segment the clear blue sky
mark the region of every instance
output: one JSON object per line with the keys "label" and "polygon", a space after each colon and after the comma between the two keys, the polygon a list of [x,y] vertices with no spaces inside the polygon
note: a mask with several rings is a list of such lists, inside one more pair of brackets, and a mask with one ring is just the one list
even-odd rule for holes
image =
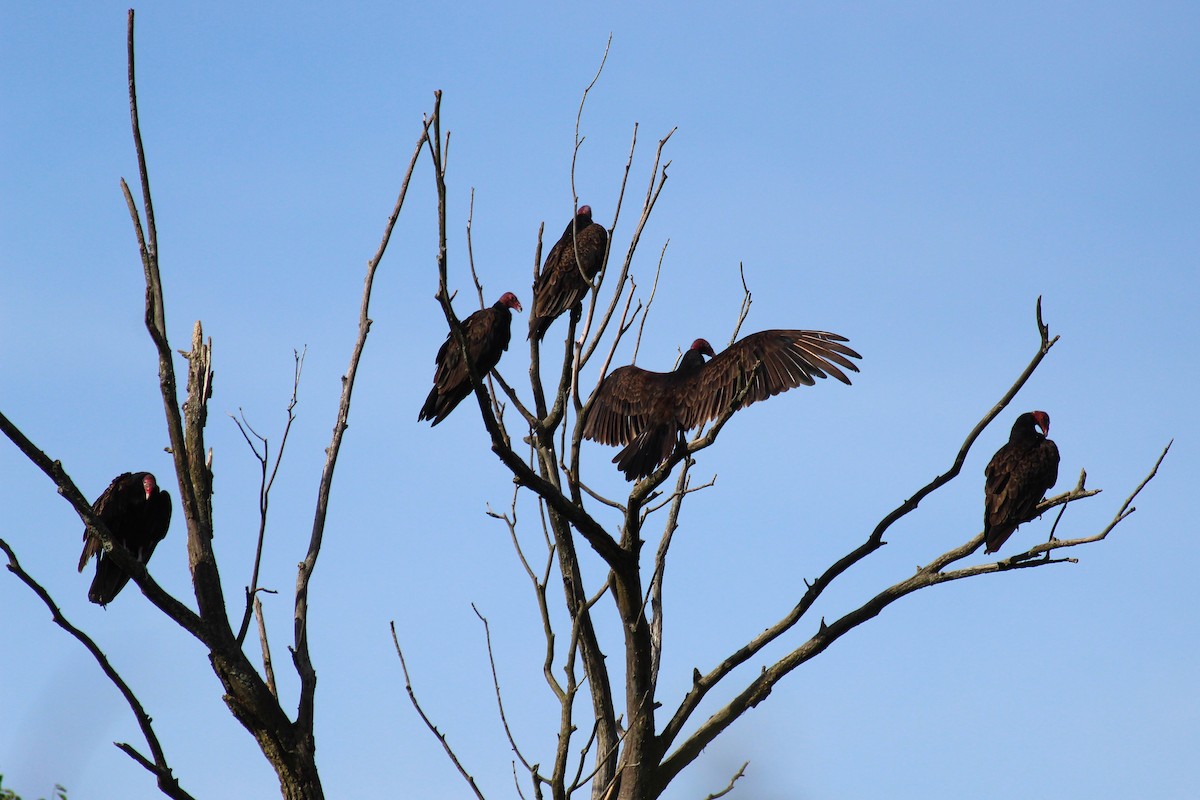
{"label": "clear blue sky", "polygon": [[[296,693],[286,651],[296,564],[306,547],[318,476],[354,334],[364,265],[375,249],[433,90],[442,89],[450,147],[451,279],[470,296],[463,231],[474,187],[474,251],[489,300],[509,289],[527,303],[537,224],[558,235],[571,211],[569,172],[576,106],[612,32],[610,60],[585,110],[577,186],[599,221],[610,222],[634,124],[641,124],[630,194],[644,193],[654,143],[672,128],[670,177],[633,267],[644,286],[667,239],[671,242],[638,363],[664,370],[694,337],[725,341],[737,312],[742,261],[756,301],[745,330],[796,326],[840,331],[865,357],[853,388],[827,383],[740,412],[696,468],[718,484],[685,509],[668,577],[667,640],[660,699],[672,707],[691,678],[792,607],[808,579],[863,539],[877,520],[935,474],[1035,353],[1034,300],[1061,341],[1010,409],[981,438],[959,479],[891,531],[888,546],[826,596],[819,613],[838,615],[980,530],[983,467],[1020,410],[1047,409],[1062,456],[1061,490],[1084,468],[1103,495],[1070,508],[1060,534],[1098,531],[1174,436],[1165,467],[1109,541],[1076,552],[1081,562],[950,584],[905,599],[795,673],[679,778],[670,798],[702,798],[751,760],[735,796],[759,798],[1192,798],[1200,784],[1195,494],[1200,228],[1200,10],[1192,3],[1040,4],[546,4],[454,8],[447,4],[158,4],[139,9],[137,37],[142,125],[152,174],[172,345],[182,349],[197,318],[214,340],[216,380],[207,439],[215,450],[217,550],[232,607],[249,577],[257,517],[257,470],[228,414],[240,409],[276,443],[291,386],[292,348],[309,347],[293,438],[275,490],[263,583],[282,692]],[[527,581],[500,526],[482,512],[508,504],[512,487],[467,404],[434,431],[415,421],[445,329],[436,303],[434,192],[424,161],[376,285],[373,320],[311,596],[319,765],[330,797],[384,797],[418,784],[424,797],[463,797],[467,790],[408,705],[386,624],[395,619],[421,699],[491,798],[513,796],[509,749],[496,713],[476,605],[488,616],[511,719],[525,751],[544,764],[552,758],[557,711],[540,675],[541,635]],[[124,4],[5,4],[0,21],[0,407],[95,497],[119,471],[153,470],[174,493],[152,347],[142,325],[142,273],[118,178],[136,179],[125,88]],[[277,797],[277,782],[252,739],[229,717],[202,650],[130,588],[105,611],[86,602],[87,576],[76,575],[81,523],[12,445],[0,443],[4,536],[76,623],[91,631],[146,704],[181,783],[197,797]],[[158,796],[150,778],[110,742],[142,743],[127,707],[88,656],[13,576],[0,572],[0,769],[6,784],[33,798],[62,782],[73,799]],[[182,524],[175,525],[150,570],[175,595],[190,598]],[[588,446],[591,482],[614,493],[623,487],[604,447]],[[500,367],[514,381],[525,373],[528,354],[515,346]],[[1024,526],[1007,549],[1044,539],[1048,520]],[[627,205],[614,240],[623,253],[636,209]],[[812,631],[804,626],[765,657],[779,656]],[[619,654],[619,632],[606,629],[609,656]]]}

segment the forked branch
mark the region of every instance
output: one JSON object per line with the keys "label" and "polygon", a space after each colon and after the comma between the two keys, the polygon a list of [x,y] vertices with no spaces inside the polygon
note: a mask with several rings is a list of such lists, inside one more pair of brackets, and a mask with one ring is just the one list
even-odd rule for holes
{"label": "forked branch", "polygon": [[[739,716],[765,698],[782,677],[816,655],[853,628],[878,615],[884,608],[902,597],[929,586],[975,576],[1056,563],[1075,562],[1075,558],[1050,558],[1050,551],[1100,541],[1135,510],[1131,503],[1157,472],[1171,444],[1167,445],[1153,467],[1103,530],[1092,536],[1063,540],[1053,539],[1009,558],[948,572],[943,568],[973,553],[983,541],[982,533],[932,560],[913,576],[884,590],[856,609],[827,625],[823,620],[813,637],[755,677],[735,698],[706,721],[663,762],[660,783],[663,787]],[[795,624],[833,579],[884,544],[879,537],[887,526],[881,523],[863,544],[834,564],[812,584],[794,610],[704,676],[696,673],[692,688],[661,735],[662,745],[669,747],[698,703],[710,688]],[[968,450],[983,428],[1004,408],[1036,368],[1057,338],[1050,339],[1041,318],[1039,301],[1038,324],[1041,341],[1037,355],[1000,402],[968,436],[951,470],[925,486],[917,501],[956,476]],[[1041,503],[1039,511],[1096,495],[1098,491],[1084,489],[1082,476],[1079,484],[1069,492]]]}
{"label": "forked branch", "polygon": [[[829,585],[846,571],[883,546],[882,533],[897,520],[914,510],[920,501],[958,475],[970,449],[982,431],[1007,405],[1028,380],[1059,337],[1051,339],[1042,318],[1040,297],[1035,307],[1039,346],[1032,359],[1001,399],[969,432],[949,469],[926,484],[900,506],[885,516],[864,542],[835,562],[810,584],[798,603],[789,613],[727,657],[707,674],[699,676],[662,733],[663,744],[669,747],[708,691],[737,667],[744,663],[793,627],[813,605]],[[702,444],[720,428],[715,425],[701,441]]]}

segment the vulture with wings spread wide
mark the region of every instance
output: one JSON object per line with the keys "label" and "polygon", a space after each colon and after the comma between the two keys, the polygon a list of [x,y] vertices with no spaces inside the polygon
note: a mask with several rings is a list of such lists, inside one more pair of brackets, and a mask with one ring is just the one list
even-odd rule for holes
{"label": "vulture with wings spread wide", "polygon": [[603,444],[625,446],[613,460],[629,481],[648,476],[684,442],[684,432],[715,419],[730,408],[741,408],[796,387],[815,384],[815,379],[831,376],[848,385],[850,381],[843,370],[859,371],[849,359],[862,357],[847,345],[845,337],[829,332],[801,330],[768,330],[746,336],[718,355],[705,339],[696,339],[673,372],[659,373],[632,366],[619,367],[606,377],[589,402],[582,435]]}
{"label": "vulture with wings spread wide", "polygon": [[533,285],[533,302],[529,322],[529,338],[540,341],[555,319],[569,309],[575,309],[586,295],[592,281],[603,265],[608,238],[607,230],[601,225],[592,221],[591,206],[583,205],[544,260],[543,266]]}
{"label": "vulture with wings spread wide", "polygon": [[[507,291],[491,307],[474,312],[462,322],[467,354],[478,376],[482,379],[496,366],[503,352],[508,349],[511,333],[511,309],[522,310],[521,304],[513,293]],[[459,403],[471,393],[469,372],[461,357],[462,352],[451,332],[437,353],[433,387],[419,413],[418,420],[432,420],[433,427],[443,421]]]}
{"label": "vulture with wings spread wide", "polygon": [[1037,507],[1047,491],[1056,483],[1060,458],[1057,446],[1047,438],[1050,423],[1048,414],[1042,410],[1022,413],[1014,422],[1008,442],[997,451],[985,469],[985,509],[984,526],[986,553],[996,552],[1021,524],[1033,518]]}
{"label": "vulture with wings spread wide", "polygon": [[[143,565],[147,564],[156,546],[166,535],[171,517],[172,507],[169,493],[159,489],[153,475],[147,472],[123,473],[115,479],[93,505],[93,510],[108,529],[116,542],[121,544]],[[87,596],[91,602],[104,606],[111,602],[129,580],[129,576],[104,551],[100,539],[85,528],[83,539],[85,545],[77,568],[81,572],[92,557],[97,556],[97,570]]]}

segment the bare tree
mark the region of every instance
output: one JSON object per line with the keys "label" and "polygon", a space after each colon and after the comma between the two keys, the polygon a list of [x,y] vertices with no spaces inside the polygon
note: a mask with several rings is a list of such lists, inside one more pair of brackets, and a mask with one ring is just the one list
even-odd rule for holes
{"label": "bare tree", "polygon": [[[104,526],[60,462],[47,456],[1,413],[0,428],[52,481],[88,527],[101,541],[107,556],[117,563],[153,604],[205,647],[231,713],[254,737],[279,778],[284,798],[318,800],[324,796],[315,758],[314,710],[317,677],[308,645],[308,585],[321,550],[334,472],[347,425],[357,370],[371,325],[369,310],[374,277],[404,203],[413,172],[431,124],[436,125],[437,107],[423,124],[377,251],[367,264],[356,339],[342,384],[341,397],[319,484],[310,539],[296,578],[293,640],[289,648],[300,685],[295,711],[289,713],[275,686],[265,625],[259,606],[258,627],[263,666],[261,673],[245,650],[249,622],[260,588],[257,583],[274,469],[269,474],[267,441],[242,422],[238,425],[262,467],[259,544],[239,624],[231,624],[212,541],[212,456],[204,441],[208,402],[212,392],[213,360],[211,340],[205,340],[200,321],[195,322],[190,351],[182,352],[188,367],[185,400],[179,403],[174,359],[168,337],[149,171],[139,126],[134,55],[134,12],[129,10],[127,28],[129,99],[133,138],[137,156],[142,199],[141,213],[127,183],[121,181],[141,256],[146,285],[145,325],[157,352],[161,392],[187,535],[188,557],[197,610],[166,592]],[[95,643],[65,619],[46,590],[22,568],[9,544],[0,540],[8,559],[8,569],[33,589],[53,613],[54,621],[82,642],[130,704],[152,754],[149,758],[128,744],[117,745],[156,777],[160,789],[171,798],[191,798],[176,780],[151,725],[150,717]],[[299,383],[301,357],[297,354],[295,381]],[[275,467],[287,438],[285,429]]]}
{"label": "bare tree", "polygon": [[[518,795],[561,800],[586,792],[595,800],[656,798],[709,745],[787,676],[843,636],[907,595],[948,581],[1075,561],[1061,551],[1101,541],[1134,511],[1133,500],[1154,476],[1168,449],[1100,531],[1080,538],[1050,540],[1003,559],[960,566],[983,542],[982,532],[929,560],[903,581],[879,587],[867,600],[832,619],[811,620],[811,608],[834,583],[883,548],[888,529],[957,477],[977,438],[1013,400],[1059,339],[1051,336],[1037,301],[1035,353],[1008,390],[966,435],[947,470],[924,483],[806,586],[793,605],[706,670],[694,669],[684,698],[671,702],[659,693],[669,554],[683,505],[690,496],[714,485],[692,479],[698,453],[713,445],[745,394],[734,397],[722,414],[622,497],[606,497],[586,483],[581,456],[587,402],[626,336],[640,340],[667,246],[663,246],[649,293],[634,282],[632,268],[645,227],[668,180],[664,155],[673,131],[659,139],[640,209],[619,261],[611,258],[639,134],[635,127],[608,238],[610,251],[579,316],[572,314],[565,324],[559,363],[547,358],[551,379],[543,379],[541,344],[531,339],[528,385],[516,389],[497,371],[485,376],[471,369],[461,322],[453,306],[448,243],[446,164],[449,134],[442,135],[439,92],[419,135],[378,248],[367,266],[355,340],[318,489],[310,539],[297,573],[291,657],[300,687],[290,712],[276,686],[258,584],[271,488],[287,437],[286,427],[272,467],[268,442],[242,418],[237,424],[261,467],[258,545],[242,607],[231,619],[212,545],[212,460],[204,439],[214,354],[199,322],[193,328],[184,399],[181,404],[167,328],[149,173],[138,121],[132,10],[128,19],[129,100],[141,191],[141,209],[122,181],[147,281],[145,323],[158,357],[160,385],[187,535],[195,608],[167,593],[107,530],[60,463],[47,456],[1,413],[0,428],[52,482],[148,600],[204,646],[232,714],[251,734],[278,775],[284,798],[312,800],[324,797],[315,757],[316,672],[308,646],[308,585],[321,550],[337,458],[347,427],[357,369],[371,325],[369,311],[373,281],[423,151],[428,154],[435,176],[439,232],[438,297],[453,344],[462,351],[490,447],[515,480],[509,507],[488,514],[505,526],[539,615],[545,643],[542,677],[561,712],[551,761],[533,758],[509,727],[499,676],[491,667],[502,727],[515,756],[513,771]],[[42,599],[60,625],[85,646],[129,703],[146,740],[149,757],[127,743],[118,746],[154,776],[162,793],[175,798],[191,798],[175,778],[144,707],[89,636],[66,620],[46,590],[23,569],[11,545],[0,540],[10,570]],[[392,634],[413,705],[477,797],[484,795],[449,741],[420,706],[393,626]],[[1082,472],[1074,487],[1039,504],[1038,514],[1096,496]],[[735,670],[777,642],[786,651],[749,680]],[[589,586],[580,551],[591,550],[605,566],[605,577]],[[257,616],[261,670],[246,652],[251,616]],[[704,720],[696,717],[701,702],[718,691],[728,699]],[[606,658],[603,631],[617,631],[624,658]],[[735,340],[752,304],[748,287],[730,339]],[[711,798],[726,795],[744,773],[744,765]],[[585,368],[602,361],[594,383],[582,383]],[[576,116],[576,154],[582,141],[578,127],[590,84]],[[488,619],[479,614],[490,655],[492,644]],[[483,293],[472,264],[470,271],[481,305]],[[297,354],[294,387],[299,384],[303,356]],[[572,210],[579,206],[572,167]],[[561,607],[551,583],[562,583]]]}
{"label": "bare tree", "polygon": [[[958,477],[970,450],[984,430],[1006,409],[1058,341],[1043,320],[1040,296],[1035,307],[1037,340],[1032,358],[1008,389],[967,434],[946,471],[927,481],[861,537],[861,542],[825,568],[778,618],[705,671],[694,670],[687,694],[672,706],[658,692],[668,555],[686,498],[713,485],[692,481],[696,454],[712,445],[746,393],[745,387],[717,419],[622,497],[604,497],[585,482],[580,455],[589,397],[606,375],[619,342],[636,331],[635,356],[661,271],[662,254],[650,293],[642,304],[631,270],[643,230],[666,182],[669,162],[662,161],[671,133],[660,139],[640,214],[618,267],[609,260],[595,279],[581,319],[569,318],[563,341],[561,367],[549,383],[541,376],[542,354],[536,336],[530,342],[529,386],[521,393],[494,371],[507,403],[488,388],[483,375],[470,375],[491,449],[511,473],[516,488],[508,510],[488,513],[505,525],[535,599],[545,638],[544,680],[562,709],[552,766],[527,756],[510,729],[498,677],[494,683],[502,724],[532,796],[562,800],[587,790],[594,800],[646,800],[660,796],[676,776],[749,709],[764,701],[781,679],[899,599],[935,585],[988,574],[1076,562],[1061,551],[1101,541],[1134,511],[1133,501],[1157,471],[1171,444],[1102,529],[1086,537],[1050,540],[1003,559],[955,568],[984,542],[983,532],[944,553],[934,554],[907,579],[878,589],[867,601],[831,620],[820,618],[811,634],[797,628],[830,585],[885,546],[884,534],[926,498]],[[445,162],[439,135],[429,139],[429,152],[437,177],[440,233],[438,298],[455,341],[464,346],[448,283]],[[1097,495],[1082,471],[1074,488],[1040,502],[1038,515]],[[776,642],[786,642],[788,651],[749,680],[734,676],[735,670]],[[548,589],[557,566],[570,630],[556,632]],[[585,584],[578,546],[589,547],[607,568],[607,579],[589,587]],[[517,524],[528,509],[535,509],[544,556],[533,555]],[[470,774],[420,706],[410,683],[406,683],[412,701],[477,796],[482,796]],[[605,659],[597,629],[620,630],[624,658]],[[720,688],[730,699],[704,720],[695,717],[702,700]],[[598,353],[606,356],[594,385],[581,384],[581,373]],[[753,300],[743,275],[744,299],[729,342],[735,341]],[[590,715],[577,706],[578,694],[585,686],[591,701]],[[619,193],[622,201],[637,138],[637,128]],[[609,233],[609,257],[622,210],[620,200]],[[712,797],[724,796],[744,773],[744,766]],[[657,536],[653,557],[642,551]],[[519,417],[514,423],[505,418],[510,407]],[[576,125],[576,156],[581,141]]]}

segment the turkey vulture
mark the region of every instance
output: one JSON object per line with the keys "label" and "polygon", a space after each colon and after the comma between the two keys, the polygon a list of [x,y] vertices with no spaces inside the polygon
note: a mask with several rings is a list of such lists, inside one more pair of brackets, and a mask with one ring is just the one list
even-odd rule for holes
{"label": "turkey vulture", "polygon": [[[171,519],[172,507],[169,493],[158,488],[153,474],[147,472],[123,473],[114,479],[93,505],[93,510],[108,529],[115,541],[123,546],[143,565],[147,564],[156,546],[166,535]],[[111,602],[129,580],[129,576],[104,551],[100,539],[85,528],[83,538],[85,545],[77,568],[81,573],[92,555],[97,556],[97,569],[88,594],[90,602],[104,606]]]}
{"label": "turkey vulture", "polygon": [[[985,469],[985,509],[984,526],[986,553],[996,552],[1012,534],[1020,524],[1033,518],[1037,506],[1046,492],[1056,483],[1060,458],[1057,447],[1054,442],[1046,438],[1050,423],[1048,415],[1045,411],[1031,411],[1018,416],[1012,428],[1009,441],[996,452]],[[1040,434],[1034,426],[1042,428]]]}
{"label": "turkey vulture", "polygon": [[851,383],[841,368],[859,371],[849,358],[861,358],[842,336],[828,332],[801,330],[769,330],[747,335],[717,356],[706,339],[696,339],[673,372],[659,373],[632,366],[619,367],[607,376],[593,396],[584,424],[583,436],[604,444],[625,446],[613,460],[629,480],[645,477],[670,456],[678,443],[684,443],[684,432],[722,415],[746,389],[737,409],[830,375],[847,384]]}
{"label": "turkey vulture", "polygon": [[583,205],[545,259],[542,269],[533,284],[533,302],[529,323],[530,330],[528,338],[540,341],[554,320],[566,310],[576,308],[589,289],[591,281],[603,265],[608,237],[607,231],[602,225],[592,222],[591,206]]}
{"label": "turkey vulture", "polygon": [[[493,306],[473,312],[462,323],[467,353],[478,375],[482,378],[495,367],[510,341],[511,309],[522,310],[521,304],[513,293],[505,292]],[[419,413],[418,420],[432,420],[433,427],[444,420],[459,403],[472,392],[468,370],[461,360],[461,351],[451,332],[437,353],[434,385]]]}

